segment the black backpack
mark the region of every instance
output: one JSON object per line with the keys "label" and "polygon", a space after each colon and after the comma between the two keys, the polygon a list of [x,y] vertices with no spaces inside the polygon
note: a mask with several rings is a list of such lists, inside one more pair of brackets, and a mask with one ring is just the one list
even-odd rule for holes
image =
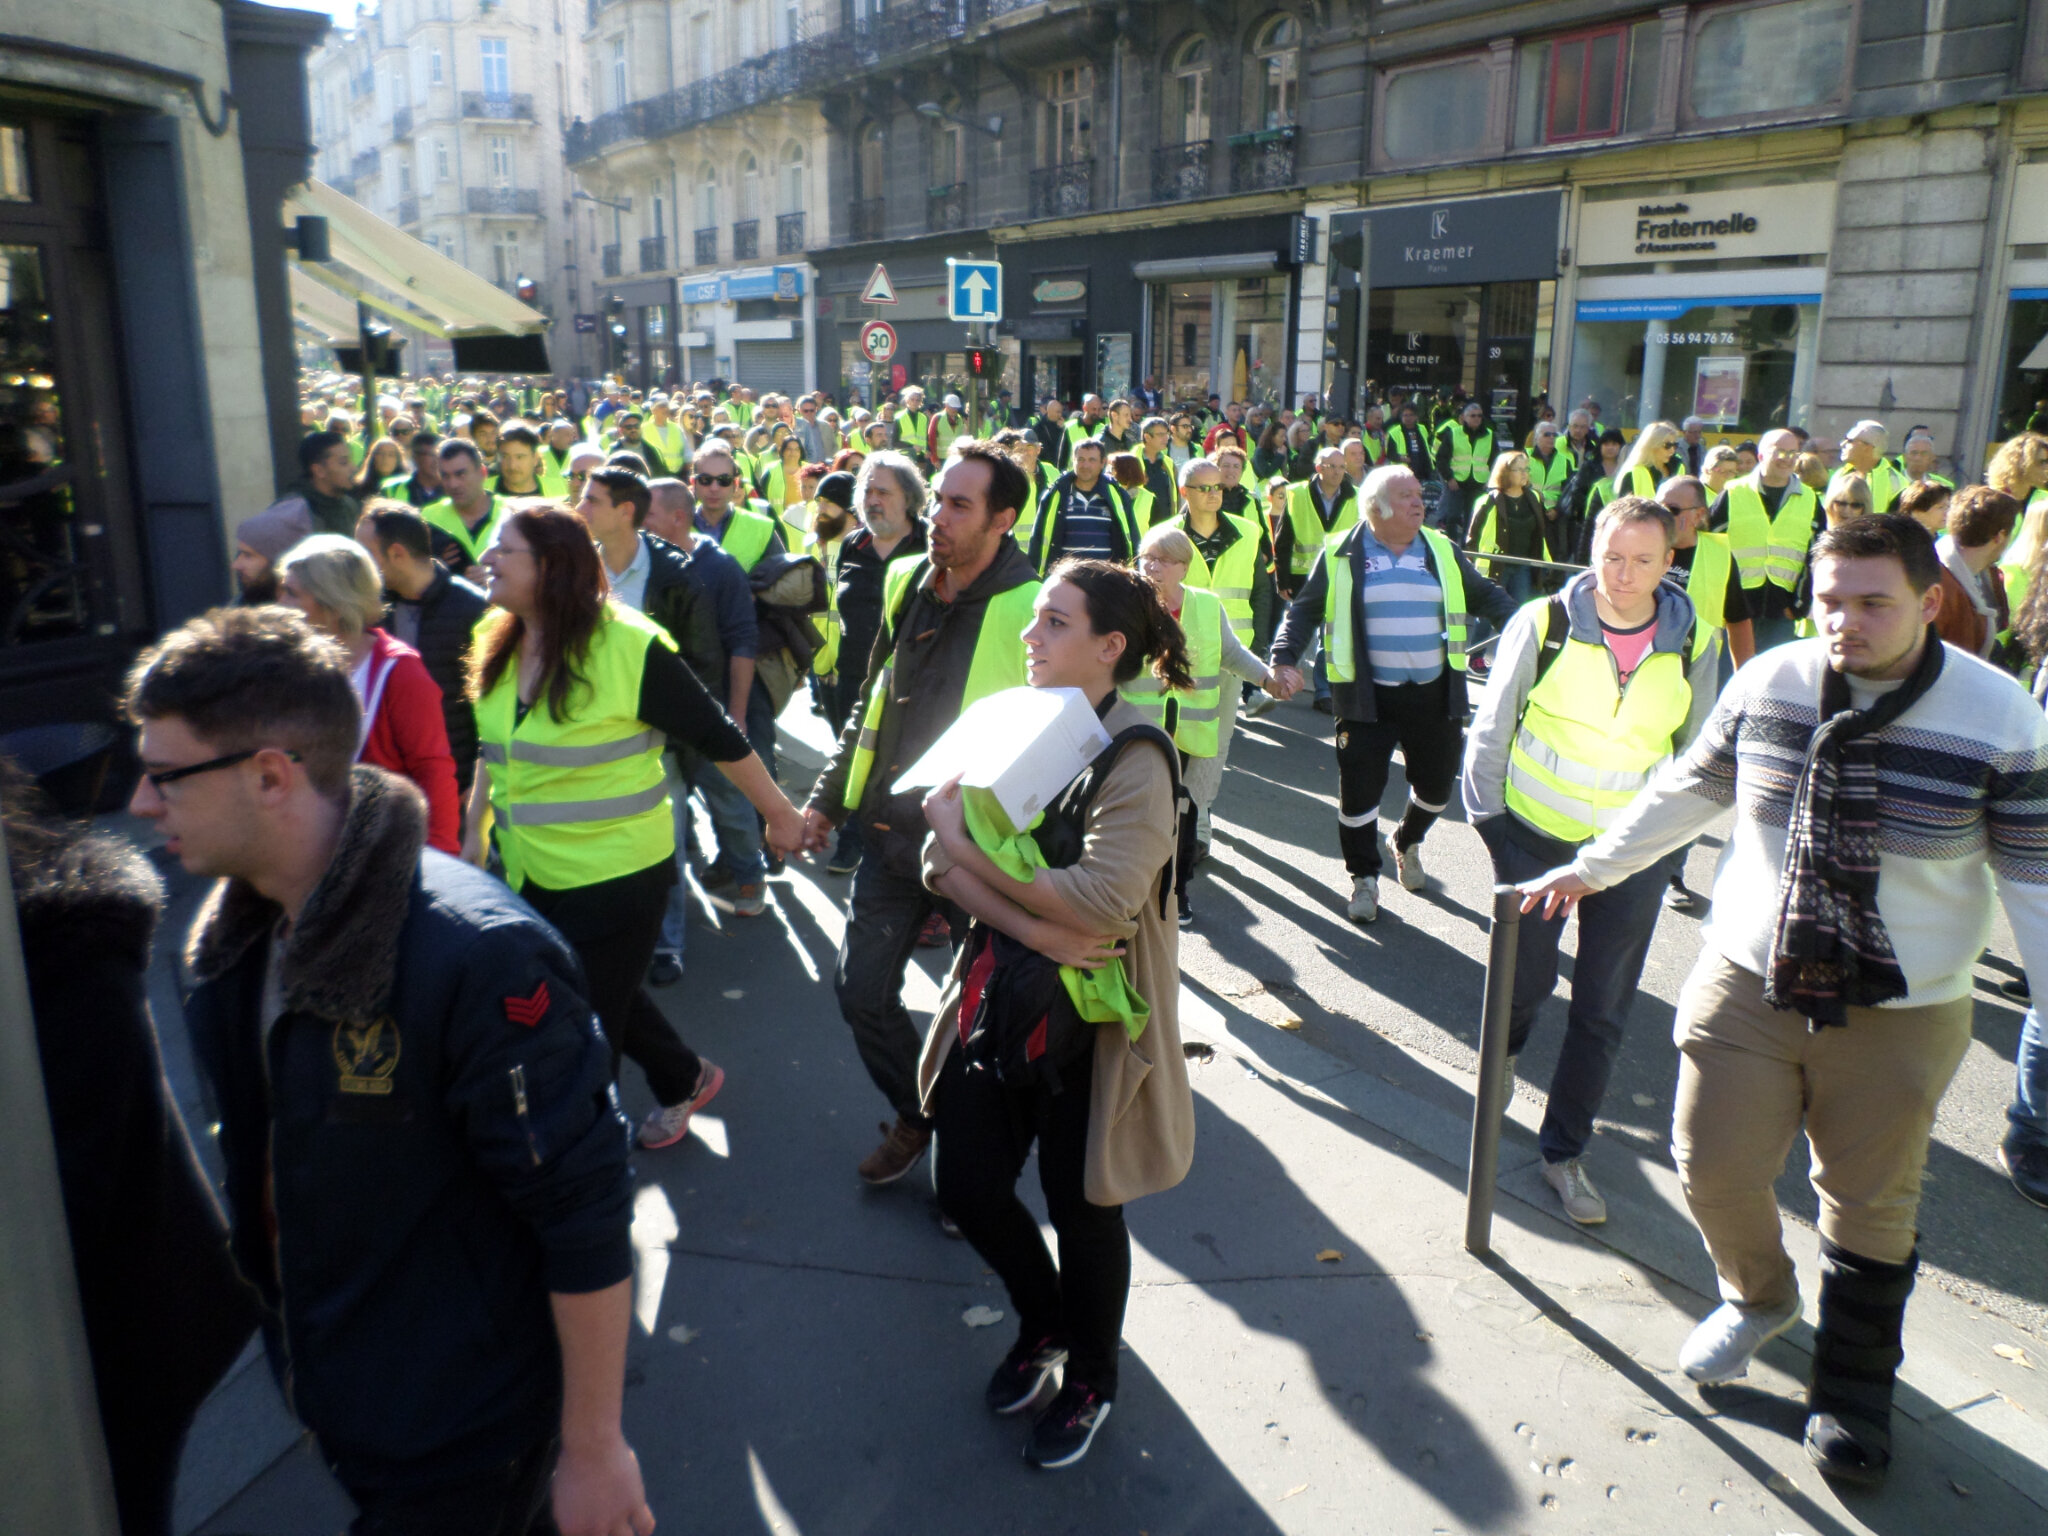
{"label": "black backpack", "polygon": [[[967,1071],[990,1070],[1007,1086],[1042,1085],[1055,1094],[1061,1091],[1063,1072],[1092,1047],[1097,1026],[1079,1017],[1060,977],[1059,963],[977,920],[969,929],[967,976],[980,972],[981,992],[962,1047]],[[1077,862],[1083,849],[1087,809],[1125,747],[1136,741],[1151,741],[1164,751],[1172,776],[1176,821],[1175,853],[1166,867],[1171,872],[1180,862],[1180,828],[1193,825],[1192,804],[1180,779],[1178,751],[1158,726],[1143,723],[1120,732],[1053,802],[1032,834],[1049,868],[1064,868]],[[1166,917],[1168,894],[1178,883],[1170,878],[1160,882],[1160,911]]]}

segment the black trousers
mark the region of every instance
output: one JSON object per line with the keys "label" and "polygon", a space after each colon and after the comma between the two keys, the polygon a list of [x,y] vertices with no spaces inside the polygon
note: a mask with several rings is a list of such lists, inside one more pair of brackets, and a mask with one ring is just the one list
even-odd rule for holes
{"label": "black trousers", "polygon": [[945,913],[958,945],[966,923],[956,907],[931,893],[916,876],[890,868],[878,849],[870,849],[853,877],[847,923],[835,970],[835,994],[865,1069],[900,1118],[917,1127],[927,1123],[918,1103],[917,1068],[923,1040],[902,1000],[902,984],[922,926],[933,912]]}
{"label": "black trousers", "polygon": [[576,952],[583,967],[590,1000],[610,1046],[615,1079],[622,1055],[640,1064],[659,1103],[670,1106],[691,1096],[702,1065],[645,992],[644,979],[658,941],[670,889],[676,879],[673,859],[637,873],[583,887],[557,891],[526,883],[520,893]]}
{"label": "black trousers", "polygon": [[1419,843],[1449,802],[1459,775],[1463,742],[1463,723],[1446,716],[1442,680],[1428,683],[1373,687],[1377,719],[1370,722],[1340,720],[1335,738],[1340,779],[1339,840],[1347,871],[1354,878],[1377,877],[1383,869],[1378,837],[1378,816],[1396,746],[1403,754],[1410,791],[1409,805],[1392,841],[1403,850]]}
{"label": "black trousers", "polygon": [[[1068,1070],[1060,1092],[1005,1086],[990,1070],[967,1071],[961,1050],[954,1049],[942,1070],[935,1098],[935,1179],[940,1207],[1003,1281],[1019,1320],[1020,1342],[1056,1335],[1070,1350],[1066,1381],[1079,1382],[1112,1400],[1116,1395],[1118,1352],[1131,1275],[1130,1243],[1121,1208],[1093,1205],[1082,1193],[1092,1084],[1092,1051]],[[1033,1215],[1017,1196],[1016,1185],[1034,1140],[1038,1148],[1040,1183],[1061,1249],[1056,1268]]]}
{"label": "black trousers", "polygon": [[348,1489],[360,1512],[350,1528],[351,1536],[558,1536],[551,1508],[551,1480],[560,1447],[552,1439],[488,1473],[456,1483],[401,1491]]}

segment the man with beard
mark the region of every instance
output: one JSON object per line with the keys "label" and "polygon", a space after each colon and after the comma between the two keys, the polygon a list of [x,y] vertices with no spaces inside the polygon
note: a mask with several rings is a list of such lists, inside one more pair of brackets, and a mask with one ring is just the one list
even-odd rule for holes
{"label": "man with beard", "polygon": [[315,531],[302,497],[289,497],[244,521],[237,529],[232,569],[237,583],[237,605],[254,606],[277,602],[277,563],[290,549]]}

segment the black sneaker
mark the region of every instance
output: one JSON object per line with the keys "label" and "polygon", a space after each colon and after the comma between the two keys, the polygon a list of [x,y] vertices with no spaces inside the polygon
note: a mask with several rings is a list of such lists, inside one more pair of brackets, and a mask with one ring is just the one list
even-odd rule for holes
{"label": "black sneaker", "polygon": [[2048,1148],[2036,1146],[2015,1146],[2009,1143],[2000,1146],[1999,1161],[2017,1192],[2036,1205],[2048,1208]]}
{"label": "black sneaker", "polygon": [[858,868],[862,857],[862,845],[850,845],[842,841],[836,845],[827,865],[828,874],[836,876],[850,875]]}
{"label": "black sneaker", "polygon": [[1016,1344],[995,1370],[985,1390],[985,1402],[992,1411],[1000,1415],[1009,1415],[1020,1411],[1035,1401],[1052,1372],[1067,1360],[1068,1351],[1053,1335],[1047,1335],[1034,1342]]}
{"label": "black sneaker", "polygon": [[1064,1385],[1049,1407],[1037,1418],[1023,1452],[1027,1464],[1042,1470],[1062,1469],[1078,1462],[1085,1456],[1101,1423],[1108,1417],[1113,1403],[1092,1390],[1075,1382]]}
{"label": "black sneaker", "polygon": [[675,953],[663,950],[655,953],[646,978],[649,984],[657,987],[670,985],[680,980],[684,972],[683,963]]}
{"label": "black sneaker", "polygon": [[699,877],[699,884],[706,893],[729,889],[736,884],[736,877],[731,867],[722,859],[716,859],[707,866]]}

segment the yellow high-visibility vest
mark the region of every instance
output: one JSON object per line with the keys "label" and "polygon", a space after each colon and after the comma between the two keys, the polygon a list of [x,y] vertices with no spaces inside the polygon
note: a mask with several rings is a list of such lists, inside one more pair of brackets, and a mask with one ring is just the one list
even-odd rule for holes
{"label": "yellow high-visibility vest", "polygon": [[1168,702],[1173,704],[1175,717],[1171,733],[1177,746],[1192,757],[1214,757],[1219,744],[1223,607],[1215,592],[1184,585],[1180,623],[1187,646],[1192,685],[1188,690],[1169,690],[1147,668],[1118,690],[1120,697],[1144,714],[1150,723],[1166,729]]}
{"label": "yellow high-visibility vest", "polygon": [[[1261,530],[1250,517],[1222,512],[1219,517],[1237,530],[1240,535],[1211,567],[1198,548],[1184,583],[1214,591],[1238,640],[1249,647],[1256,626],[1252,602]],[[1167,526],[1179,528],[1193,541],[1195,537],[1187,514],[1172,519]]]}
{"label": "yellow high-visibility vest", "polygon": [[1789,594],[1796,588],[1814,532],[1818,502],[1812,489],[1795,480],[1775,516],[1765,514],[1759,470],[1729,483],[1725,490],[1728,501],[1727,533],[1731,552],[1746,590],[1760,589],[1767,581]]}
{"label": "yellow high-visibility vest", "polygon": [[476,564],[484,551],[492,544],[507,509],[503,498],[493,493],[490,498],[490,511],[473,534],[449,498],[443,497],[421,508],[421,516],[431,526],[449,535],[463,548],[470,564]]}
{"label": "yellow high-visibility vest", "polygon": [[[1331,534],[1324,545],[1327,559],[1324,628],[1327,674],[1332,683],[1351,683],[1359,677],[1359,653],[1351,598],[1355,583],[1352,558],[1341,549],[1351,532]],[[1445,618],[1443,637],[1447,664],[1454,672],[1466,672],[1469,625],[1461,572],[1452,542],[1436,530],[1425,526],[1418,530],[1433,558],[1443,598]]]}
{"label": "yellow high-visibility vest", "polygon": [[1312,568],[1314,560],[1330,535],[1348,531],[1358,523],[1358,501],[1355,495],[1341,504],[1328,528],[1324,528],[1312,502],[1310,492],[1311,480],[1288,484],[1286,514],[1293,531],[1293,545],[1290,557],[1290,573],[1297,577],[1306,576]]}

